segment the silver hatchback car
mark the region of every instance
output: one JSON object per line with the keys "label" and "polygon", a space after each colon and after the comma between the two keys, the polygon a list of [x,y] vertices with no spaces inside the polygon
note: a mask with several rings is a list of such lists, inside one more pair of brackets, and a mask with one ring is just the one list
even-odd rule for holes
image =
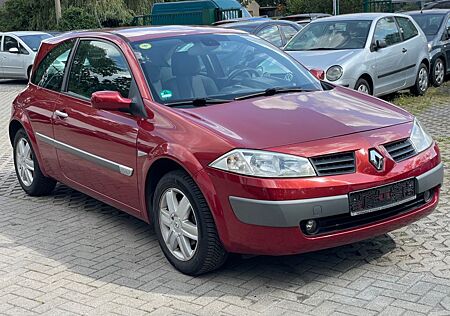
{"label": "silver hatchback car", "polygon": [[43,32],[31,31],[19,31],[17,32],[12,32],[0,33],[1,39],[0,62],[0,78],[5,79],[28,79],[31,71],[35,56],[42,40],[52,37],[52,35]]}
{"label": "silver hatchback car", "polygon": [[407,88],[417,95],[422,95],[426,92],[429,82],[429,65],[427,39],[423,32],[410,16],[399,14],[377,13],[364,13],[344,15],[320,19],[312,22],[303,29],[287,43],[284,50],[308,68],[313,69],[320,69],[325,71],[325,80],[332,83],[352,88],[362,92],[378,96],[388,94]]}

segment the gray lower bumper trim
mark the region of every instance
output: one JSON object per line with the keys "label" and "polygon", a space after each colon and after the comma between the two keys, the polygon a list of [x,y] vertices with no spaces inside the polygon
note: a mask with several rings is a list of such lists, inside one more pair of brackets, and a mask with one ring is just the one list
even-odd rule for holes
{"label": "gray lower bumper trim", "polygon": [[420,193],[425,192],[425,191],[435,187],[442,184],[443,183],[444,175],[444,167],[442,163],[439,164],[439,165],[428,171],[419,176],[416,177],[417,181],[416,193]]}
{"label": "gray lower bumper trim", "polygon": [[[257,200],[231,196],[229,197],[230,203],[235,214],[240,221],[249,224],[274,227],[297,227],[302,220],[325,217],[342,214],[349,213],[348,195],[339,195],[320,198],[280,201]],[[417,177],[417,193],[421,193],[437,186],[443,183],[443,165],[440,164],[434,168]]]}
{"label": "gray lower bumper trim", "polygon": [[298,226],[300,221],[306,219],[330,216],[349,212],[348,197],[347,195],[334,196],[319,198],[297,200],[281,201],[276,201],[256,200],[230,196],[230,203],[238,219],[245,223],[250,224],[275,227],[291,227]]}

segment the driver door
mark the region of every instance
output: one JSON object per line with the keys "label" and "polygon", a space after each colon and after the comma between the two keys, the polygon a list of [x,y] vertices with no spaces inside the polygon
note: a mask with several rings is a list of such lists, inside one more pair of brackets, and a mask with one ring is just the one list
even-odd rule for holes
{"label": "driver door", "polygon": [[405,54],[402,43],[400,32],[394,17],[387,17],[379,20],[376,25],[372,42],[374,45],[378,41],[383,41],[386,43],[386,47],[372,50],[371,66],[376,69],[376,77],[374,80],[374,94],[386,93],[400,89],[406,85],[405,68],[406,63]]}
{"label": "driver door", "polygon": [[[25,57],[26,55],[22,52],[17,39],[11,36],[4,36],[3,42],[2,63],[3,73],[4,77],[9,78],[22,78],[26,72],[24,69],[25,65]],[[15,53],[8,52],[12,48],[17,48],[19,52]]]}
{"label": "driver door", "polygon": [[137,138],[140,118],[126,112],[99,110],[92,107],[90,100],[92,93],[99,91],[119,91],[123,97],[131,97],[137,93],[137,89],[132,89],[132,76],[125,58],[119,48],[110,42],[99,40],[81,40],[75,53],[68,77],[67,87],[61,97],[61,102],[55,111],[54,120],[54,133],[60,167],[66,180],[77,186],[90,190],[96,198],[112,200],[120,207],[124,208],[133,213],[139,213],[140,208],[136,166],[137,158]]}

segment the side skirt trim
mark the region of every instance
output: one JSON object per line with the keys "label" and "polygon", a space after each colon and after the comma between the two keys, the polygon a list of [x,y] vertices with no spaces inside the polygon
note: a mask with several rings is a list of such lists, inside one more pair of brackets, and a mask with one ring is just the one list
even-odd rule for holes
{"label": "side skirt trim", "polygon": [[134,170],[131,168],[98,156],[77,148],[59,141],[39,133],[36,133],[37,138],[45,143],[65,152],[76,156],[83,159],[94,163],[98,165],[116,172],[129,177],[133,175]]}

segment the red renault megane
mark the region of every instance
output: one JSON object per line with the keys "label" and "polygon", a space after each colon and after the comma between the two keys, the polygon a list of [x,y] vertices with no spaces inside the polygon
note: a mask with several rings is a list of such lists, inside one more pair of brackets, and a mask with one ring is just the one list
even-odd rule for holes
{"label": "red renault megane", "polygon": [[112,31],[71,33],[47,40],[40,48],[29,85],[14,101],[9,129],[18,181],[27,194],[34,196],[50,194],[58,181],[153,224],[162,250],[171,264],[184,273],[196,276],[220,267],[229,253],[279,255],[294,254],[346,244],[379,235],[408,224],[430,213],[438,205],[439,189],[443,180],[443,169],[437,145],[412,115],[384,101],[341,87],[318,81],[308,71],[289,56],[262,40],[239,31],[185,26],[125,29]]}

